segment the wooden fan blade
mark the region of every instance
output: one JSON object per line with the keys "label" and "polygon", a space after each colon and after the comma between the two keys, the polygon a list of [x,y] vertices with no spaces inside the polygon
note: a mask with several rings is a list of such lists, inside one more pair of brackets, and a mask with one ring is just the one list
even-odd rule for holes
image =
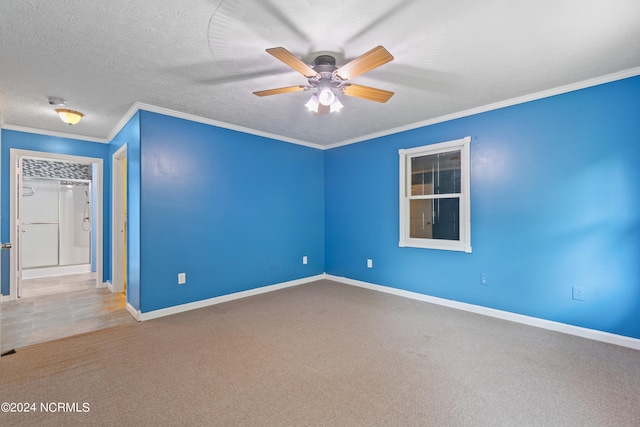
{"label": "wooden fan blade", "polygon": [[296,92],[305,90],[305,86],[299,85],[297,86],[292,86],[286,87],[267,90],[258,91],[253,93],[258,96],[267,96],[285,93]]}
{"label": "wooden fan blade", "polygon": [[266,53],[267,52],[287,65],[296,71],[302,74],[308,78],[319,76],[317,72],[312,68],[290,52],[286,49],[282,47],[277,47],[275,48],[266,49]]}
{"label": "wooden fan blade", "polygon": [[344,65],[335,71],[336,75],[343,80],[348,80],[367,72],[384,64],[394,59],[394,58],[383,46],[378,46],[367,52],[355,59]]}
{"label": "wooden fan blade", "polygon": [[348,84],[344,89],[344,94],[347,95],[382,103],[386,103],[394,94],[394,92],[384,90],[355,84]]}

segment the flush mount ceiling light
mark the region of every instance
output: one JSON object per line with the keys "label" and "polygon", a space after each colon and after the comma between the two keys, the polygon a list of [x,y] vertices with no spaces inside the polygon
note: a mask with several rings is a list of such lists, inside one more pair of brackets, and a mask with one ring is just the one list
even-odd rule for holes
{"label": "flush mount ceiling light", "polygon": [[57,109],[55,110],[63,122],[67,123],[69,125],[73,125],[78,123],[82,118],[84,114],[80,112],[68,109]]}
{"label": "flush mount ceiling light", "polygon": [[[82,118],[84,114],[78,111],[63,108],[59,108],[55,110],[63,122],[69,125],[73,125],[78,123]],[[64,106],[66,102],[64,98],[53,96],[49,96],[47,97],[49,105]]]}
{"label": "flush mount ceiling light", "polygon": [[329,55],[319,55],[314,62],[314,68],[308,65],[283,47],[271,48],[266,51],[296,71],[308,78],[308,85],[292,86],[255,92],[253,93],[258,96],[264,96],[315,89],[319,89],[305,105],[309,110],[319,114],[325,114],[339,111],[343,106],[334,92],[334,90],[346,95],[383,103],[387,102],[394,94],[393,92],[350,83],[349,80],[380,66],[394,59],[392,55],[382,46],[378,46],[344,65],[338,68],[334,57]]}

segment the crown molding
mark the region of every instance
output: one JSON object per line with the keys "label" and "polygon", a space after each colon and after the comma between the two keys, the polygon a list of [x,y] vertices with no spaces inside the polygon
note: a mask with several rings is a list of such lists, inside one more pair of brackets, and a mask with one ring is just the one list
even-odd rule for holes
{"label": "crown molding", "polygon": [[321,150],[328,150],[415,129],[474,115],[524,103],[554,96],[608,83],[640,75],[640,67],[626,70],[534,93],[493,103],[430,119],[405,125],[379,132],[373,133],[327,145],[323,145],[270,133],[178,111],[139,102],[135,102],[110,133],[107,138],[100,138],[6,124],[1,125],[2,129],[11,130],[86,141],[102,143],[110,143],[136,113],[142,110],[240,132],[253,135]]}
{"label": "crown molding", "polygon": [[102,143],[109,143],[110,139],[87,136],[41,129],[15,125],[7,124],[2,125],[2,129],[23,132],[63,138],[72,139],[91,142]]}
{"label": "crown molding", "polygon": [[469,109],[423,121],[418,122],[363,136],[324,146],[323,149],[327,150],[386,136],[402,132],[432,125],[482,113],[524,103],[554,96],[620,80],[640,75],[640,67],[630,69],[606,75],[546,90],[482,106]]}
{"label": "crown molding", "polygon": [[108,137],[110,142],[138,111],[145,111],[152,112],[168,116],[231,130],[262,137],[304,146],[321,150],[325,148],[322,145],[269,133],[241,126],[215,120],[166,108],[139,102],[135,102]]}
{"label": "crown molding", "polygon": [[131,119],[139,110],[138,104],[139,103],[135,102],[120,120],[109,134],[107,139],[110,143],[126,125]]}

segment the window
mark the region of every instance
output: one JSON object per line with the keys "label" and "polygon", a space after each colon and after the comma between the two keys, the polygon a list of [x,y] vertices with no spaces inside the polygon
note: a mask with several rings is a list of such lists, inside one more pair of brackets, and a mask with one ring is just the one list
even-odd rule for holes
{"label": "window", "polygon": [[399,246],[426,248],[471,252],[470,235],[470,136],[466,138],[399,151],[400,163],[400,235]]}

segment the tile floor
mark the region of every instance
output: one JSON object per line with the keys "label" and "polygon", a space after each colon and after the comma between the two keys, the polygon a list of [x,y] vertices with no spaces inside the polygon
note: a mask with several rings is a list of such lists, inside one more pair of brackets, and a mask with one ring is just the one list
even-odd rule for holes
{"label": "tile floor", "polygon": [[39,296],[83,290],[96,289],[96,284],[95,273],[87,273],[85,274],[77,274],[57,276],[29,279],[23,280],[21,287],[21,298],[27,298]]}
{"label": "tile floor", "polygon": [[3,302],[0,315],[1,343],[0,347],[2,352],[33,344],[114,326],[137,323],[125,308],[126,304],[124,293],[115,294],[110,292],[108,288],[96,288],[94,279],[85,274],[51,278],[31,279],[23,281],[22,297],[16,301]]}

